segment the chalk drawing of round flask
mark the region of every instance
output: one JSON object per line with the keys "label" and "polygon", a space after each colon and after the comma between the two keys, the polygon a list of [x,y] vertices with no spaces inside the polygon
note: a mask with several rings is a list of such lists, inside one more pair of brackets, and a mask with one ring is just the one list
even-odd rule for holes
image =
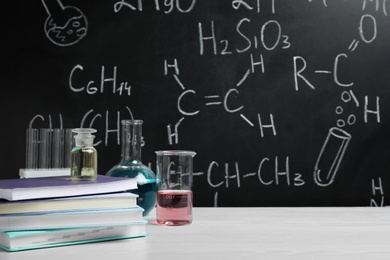
{"label": "chalk drawing of round flask", "polygon": [[63,6],[60,0],[41,0],[48,15],[48,18],[46,19],[44,27],[46,35],[50,41],[59,46],[69,46],[75,44],[83,38],[87,33],[88,23],[86,18],[84,14],[77,8],[73,6]]}
{"label": "chalk drawing of round flask", "polygon": [[322,147],[314,169],[314,180],[316,184],[323,187],[332,184],[335,178],[351,137],[351,135],[345,131],[339,128],[334,127],[330,128],[326,139]]}
{"label": "chalk drawing of round flask", "polygon": [[144,209],[143,215],[146,216],[156,206],[157,186],[155,173],[149,168],[142,163],[141,158],[142,128],[143,120],[121,120],[122,127],[121,132],[121,161],[108,171],[106,175],[115,177],[136,178],[138,188],[130,191],[140,196],[137,199],[137,204]]}

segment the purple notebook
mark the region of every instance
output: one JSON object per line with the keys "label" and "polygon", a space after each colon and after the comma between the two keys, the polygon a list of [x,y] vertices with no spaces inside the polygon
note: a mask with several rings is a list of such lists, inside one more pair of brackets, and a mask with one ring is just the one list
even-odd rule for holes
{"label": "purple notebook", "polygon": [[10,179],[0,180],[0,198],[5,199],[10,201],[49,198],[65,197],[95,194],[99,194],[133,190],[137,188],[137,180],[134,178],[122,178],[99,175],[95,181],[73,181],[68,177],[29,178],[25,179]]}

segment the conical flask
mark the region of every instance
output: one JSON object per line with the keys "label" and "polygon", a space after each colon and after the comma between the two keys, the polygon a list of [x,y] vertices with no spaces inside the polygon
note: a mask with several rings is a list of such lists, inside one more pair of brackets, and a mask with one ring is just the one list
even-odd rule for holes
{"label": "conical flask", "polygon": [[121,134],[121,162],[108,171],[106,175],[116,177],[136,178],[137,180],[138,189],[129,191],[138,195],[137,204],[145,210],[143,214],[145,216],[156,206],[156,177],[152,170],[143,164],[141,160],[142,129],[143,120],[121,120],[122,127]]}

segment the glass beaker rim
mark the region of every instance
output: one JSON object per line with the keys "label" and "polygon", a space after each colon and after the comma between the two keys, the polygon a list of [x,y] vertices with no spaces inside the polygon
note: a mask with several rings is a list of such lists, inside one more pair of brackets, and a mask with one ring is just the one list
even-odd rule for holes
{"label": "glass beaker rim", "polygon": [[156,155],[158,156],[162,156],[164,155],[169,156],[173,155],[174,156],[192,156],[192,157],[196,155],[196,152],[187,150],[163,150],[159,151],[155,151]]}

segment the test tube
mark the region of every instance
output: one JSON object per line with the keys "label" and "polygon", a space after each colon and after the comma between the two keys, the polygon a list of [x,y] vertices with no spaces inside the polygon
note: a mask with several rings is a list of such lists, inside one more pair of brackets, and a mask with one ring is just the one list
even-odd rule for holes
{"label": "test tube", "polygon": [[66,168],[70,168],[71,162],[71,153],[73,146],[73,142],[74,140],[72,130],[71,128],[66,128],[68,129],[64,129],[64,163],[63,167]]}
{"label": "test tube", "polygon": [[314,180],[316,184],[323,187],[332,184],[334,180],[343,157],[346,150],[349,142],[351,138],[350,134],[343,130],[335,127],[329,129],[328,135],[323,145],[316,163],[314,170]]}
{"label": "test tube", "polygon": [[63,156],[64,150],[63,131],[63,129],[58,129],[58,128],[52,130],[52,163],[51,167],[54,168],[59,169],[57,168],[62,168],[64,164],[64,160]]}
{"label": "test tube", "polygon": [[38,129],[30,128],[29,127],[26,131],[26,168],[29,169],[34,169],[38,168]]}
{"label": "test tube", "polygon": [[50,168],[51,158],[51,129],[47,129],[45,128],[39,130],[40,134],[39,149],[39,168],[45,169]]}

